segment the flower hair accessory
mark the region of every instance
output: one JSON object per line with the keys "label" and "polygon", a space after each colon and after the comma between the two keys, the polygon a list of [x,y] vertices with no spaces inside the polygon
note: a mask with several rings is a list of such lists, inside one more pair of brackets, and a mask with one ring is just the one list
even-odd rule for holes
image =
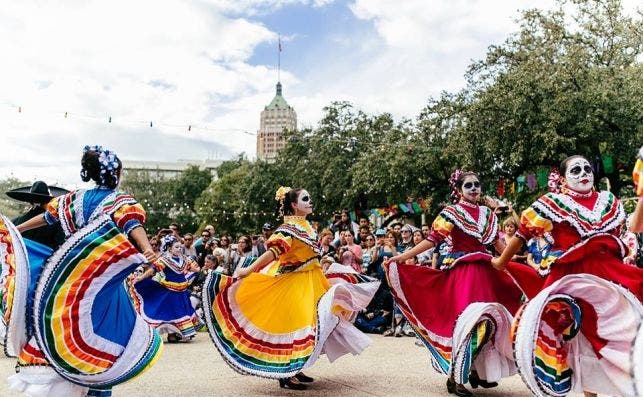
{"label": "flower hair accessory", "polygon": [[460,193],[458,192],[457,185],[457,181],[461,175],[463,173],[461,169],[458,169],[454,170],[449,179],[449,184],[451,188],[451,194],[450,196],[453,203],[457,203],[459,201],[460,197]]}
{"label": "flower hair accessory", "polygon": [[282,204],[285,198],[286,194],[287,194],[293,189],[290,187],[280,186],[275,195],[275,200],[280,201]]}
{"label": "flower hair accessory", "polygon": [[[83,150],[83,154],[89,151],[94,151],[98,154],[98,158],[100,169],[99,184],[103,186],[107,185],[107,176],[109,175],[116,185],[118,182],[118,170],[121,162],[115,152],[105,149],[99,145],[91,145],[93,146],[86,145]],[[89,177],[85,168],[81,169],[81,177],[83,181],[89,181]]]}
{"label": "flower hair accessory", "polygon": [[175,235],[170,234],[165,236],[161,239],[161,247],[160,247],[162,252],[167,252],[172,245],[176,242],[179,240],[174,236]]}

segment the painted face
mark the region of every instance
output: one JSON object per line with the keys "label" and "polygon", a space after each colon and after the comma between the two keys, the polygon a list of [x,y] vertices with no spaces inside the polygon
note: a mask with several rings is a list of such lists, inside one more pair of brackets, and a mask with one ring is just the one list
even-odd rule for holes
{"label": "painted face", "polygon": [[567,163],[567,168],[564,176],[567,188],[580,193],[586,193],[592,190],[594,182],[594,177],[593,170],[589,162],[585,158],[577,157],[579,158],[574,158]]}
{"label": "painted face", "polygon": [[467,201],[473,203],[477,202],[479,200],[481,192],[481,185],[477,177],[473,175],[470,175],[465,177],[463,181],[462,190],[462,197]]}
{"label": "painted face", "polygon": [[177,241],[173,243],[170,249],[170,252],[172,256],[179,256],[181,253],[182,255],[182,248],[181,243]]}
{"label": "painted face", "polygon": [[294,207],[295,209],[300,211],[307,215],[312,214],[313,210],[312,200],[309,193],[305,190],[302,190],[298,196],[296,205]]}

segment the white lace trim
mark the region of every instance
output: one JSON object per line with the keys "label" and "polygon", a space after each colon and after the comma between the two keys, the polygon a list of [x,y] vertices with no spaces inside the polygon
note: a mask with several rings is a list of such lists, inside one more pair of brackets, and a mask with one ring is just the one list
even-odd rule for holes
{"label": "white lace trim", "polygon": [[[493,212],[486,206],[479,206],[478,220],[474,220],[472,216],[463,208],[460,209],[465,219],[470,222],[477,224],[477,231],[472,231],[465,227],[464,222],[456,216],[447,215],[446,218],[450,221],[466,234],[475,238],[483,244],[489,244],[496,240],[497,232],[497,218]],[[484,241],[483,239],[484,233],[491,227],[491,232]],[[489,221],[485,229],[485,223],[489,217]],[[460,205],[458,202],[454,207]]]}
{"label": "white lace trim", "polygon": [[[554,222],[559,223],[566,221],[575,228],[581,237],[585,237],[613,230],[622,224],[625,219],[625,213],[621,203],[615,202],[618,207],[616,215],[606,221],[596,229],[595,225],[603,220],[602,213],[607,206],[613,196],[611,192],[605,191],[601,191],[592,209],[591,210],[580,204],[568,195],[553,193],[547,194],[560,201],[567,207],[571,208],[571,213],[564,215],[552,208],[539,199],[533,205],[533,207],[544,213],[548,219]],[[579,219],[579,215],[589,220],[593,227],[588,230],[581,223]]]}

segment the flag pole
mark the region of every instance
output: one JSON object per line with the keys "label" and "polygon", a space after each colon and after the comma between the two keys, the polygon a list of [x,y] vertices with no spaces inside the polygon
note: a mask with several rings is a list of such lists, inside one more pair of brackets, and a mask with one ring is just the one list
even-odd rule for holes
{"label": "flag pole", "polygon": [[278,40],[278,82],[280,82],[280,59],[282,47],[281,46],[281,42],[280,35],[279,33]]}

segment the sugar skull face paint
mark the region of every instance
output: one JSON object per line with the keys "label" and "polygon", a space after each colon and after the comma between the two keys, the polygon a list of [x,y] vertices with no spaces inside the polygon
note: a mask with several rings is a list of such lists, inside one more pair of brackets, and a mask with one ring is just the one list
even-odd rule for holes
{"label": "sugar skull face paint", "polygon": [[475,175],[469,175],[464,178],[462,188],[462,196],[467,202],[475,203],[479,200],[481,192],[481,185],[478,179]]}
{"label": "sugar skull face paint", "polygon": [[592,188],[594,184],[594,177],[593,170],[589,162],[585,158],[579,157],[575,157],[568,161],[564,177],[565,177],[566,186],[572,190],[581,193],[588,193]]}
{"label": "sugar skull face paint", "polygon": [[306,215],[310,215],[313,211],[313,207],[312,200],[309,193],[305,190],[303,190],[299,193],[296,204],[294,205],[294,209],[304,213]]}

